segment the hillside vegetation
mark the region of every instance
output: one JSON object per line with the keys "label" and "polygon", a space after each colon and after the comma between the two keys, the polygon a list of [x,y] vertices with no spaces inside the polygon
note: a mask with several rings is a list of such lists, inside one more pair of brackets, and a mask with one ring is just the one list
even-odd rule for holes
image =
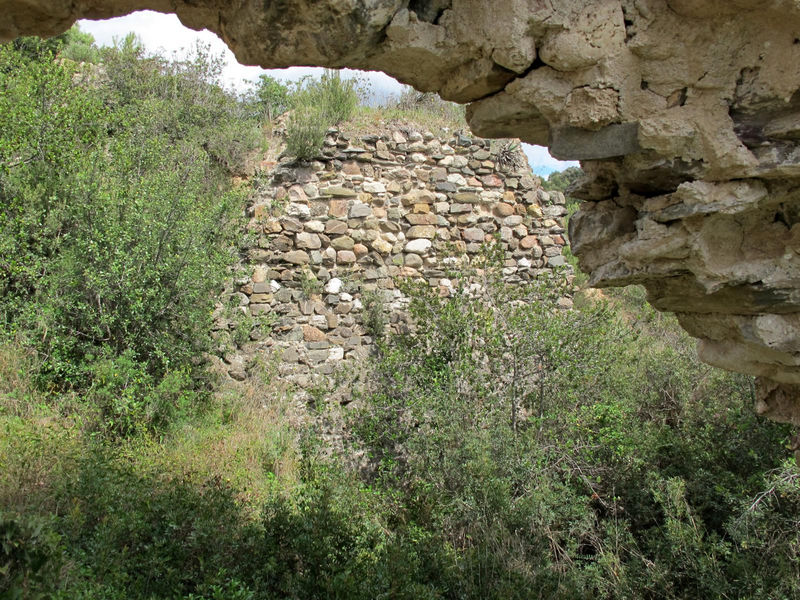
{"label": "hillside vegetation", "polygon": [[[327,128],[341,121],[358,130],[391,120],[422,121],[424,127],[459,127],[459,108],[413,93],[390,106],[370,109],[359,104],[357,85],[331,72],[289,88],[266,76],[244,97],[219,87],[219,61],[200,49],[184,60],[147,55],[132,37],[109,49],[96,49],[88,37],[75,30],[50,41],[23,39],[0,47],[0,597],[75,599],[564,599],[800,598],[800,474],[787,446],[792,430],[754,416],[752,380],[697,363],[693,345],[671,316],[653,312],[637,287],[603,296],[593,289],[577,293],[574,310],[559,310],[556,300],[573,285],[559,276],[510,287],[501,280],[502,261],[490,245],[478,272],[446,274],[457,288],[482,277],[481,291],[442,297],[426,286],[404,283],[416,329],[383,338],[347,408],[320,402],[299,409],[268,356],[252,378],[240,383],[216,378],[210,357],[226,353],[224,341],[210,336],[219,295],[235,271],[252,164],[279,143],[275,131],[286,128],[286,152],[302,160],[316,155]],[[327,443],[330,423],[339,423],[342,444]],[[564,186],[574,172],[550,182]]]}

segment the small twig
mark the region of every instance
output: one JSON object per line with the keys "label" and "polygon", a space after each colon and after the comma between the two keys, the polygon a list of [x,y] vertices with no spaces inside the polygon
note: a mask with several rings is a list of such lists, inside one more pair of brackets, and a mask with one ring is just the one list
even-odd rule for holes
{"label": "small twig", "polygon": [[800,473],[787,473],[772,486],[758,495],[750,506],[745,512],[745,514],[754,512],[763,501],[768,497],[774,495],[779,484],[784,483],[788,484],[797,479],[800,478]]}

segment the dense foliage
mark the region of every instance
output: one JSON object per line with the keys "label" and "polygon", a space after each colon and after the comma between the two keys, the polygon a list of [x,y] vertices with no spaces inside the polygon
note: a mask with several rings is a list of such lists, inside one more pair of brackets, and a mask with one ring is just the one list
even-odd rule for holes
{"label": "dense foliage", "polygon": [[[782,449],[789,429],[760,421],[753,415],[751,382],[744,376],[728,374],[697,364],[691,343],[671,318],[656,314],[631,292],[611,303],[592,300],[574,312],[557,309],[558,281],[541,281],[528,286],[506,286],[490,276],[479,292],[472,286],[445,300],[425,287],[414,292],[411,310],[419,327],[386,343],[372,380],[374,387],[352,427],[375,462],[372,483],[392,496],[404,526],[423,529],[456,554],[457,587],[442,597],[497,598],[786,598],[798,595],[800,482],[792,460],[783,464]],[[769,522],[772,534],[754,524]]]}
{"label": "dense foliage", "polygon": [[579,180],[583,175],[583,171],[578,167],[569,167],[563,171],[557,171],[552,173],[542,182],[543,186],[546,190],[555,190],[557,191],[566,192],[570,186]]}
{"label": "dense foliage", "polygon": [[354,79],[343,79],[338,71],[326,70],[319,79],[308,78],[299,82],[290,98],[293,110],[287,123],[286,151],[292,156],[303,159],[314,158],[321,150],[327,129],[349,119],[359,103]]}
{"label": "dense foliage", "polygon": [[[691,341],[670,317],[653,312],[636,288],[605,297],[577,294],[574,310],[565,310],[562,298],[574,285],[558,276],[512,287],[501,282],[499,256],[489,247],[481,270],[447,273],[457,291],[447,298],[425,285],[406,284],[414,327],[390,335],[376,295],[364,295],[365,325],[381,343],[355,401],[345,409],[315,405],[298,418],[295,402],[266,359],[257,378],[227,384],[207,396],[203,411],[185,411],[207,381],[201,358],[210,345],[209,324],[216,295],[233,257],[230,249],[244,194],[229,182],[257,142],[257,120],[285,110],[286,88],[266,78],[246,105],[218,86],[219,63],[201,51],[180,62],[146,55],[131,37],[112,49],[99,50],[75,31],[55,41],[20,40],[0,48],[0,590],[1,598],[243,600],[278,599],[591,599],[800,598],[800,473],[784,447],[790,429],[754,416],[751,379],[698,364]],[[348,84],[329,74],[320,81],[301,84],[291,106],[339,106],[343,119],[353,98]]]}
{"label": "dense foliage", "polygon": [[146,55],[132,37],[104,53],[97,66],[54,57],[47,48],[31,52],[32,42],[0,46],[0,333],[36,351],[40,357],[39,382],[44,389],[91,391],[114,429],[128,430],[141,418],[155,422],[167,417],[199,376],[196,358],[209,347],[210,315],[216,293],[233,258],[228,248],[244,196],[230,186],[230,172],[258,140],[253,125],[241,119],[239,103],[216,84],[220,65],[200,49],[191,59],[170,62]]}
{"label": "dense foliage", "polygon": [[269,121],[271,121],[286,112],[290,106],[290,93],[288,87],[269,75],[261,74],[254,90],[254,94],[256,103],[264,117]]}
{"label": "dense foliage", "polygon": [[[325,418],[297,432],[287,421],[286,403],[252,382],[182,432],[160,443],[142,436],[121,447],[86,445],[76,428],[8,419],[0,454],[8,468],[0,480],[0,499],[7,512],[0,527],[6,539],[6,583],[64,598],[610,598],[793,598],[799,594],[800,476],[783,448],[789,429],[754,417],[749,379],[697,364],[690,341],[670,318],[652,312],[633,291],[607,301],[586,301],[574,312],[556,308],[557,280],[510,288],[491,277],[447,299],[424,287],[410,288],[417,330],[385,338],[359,407],[347,413],[349,436],[342,455],[331,455],[318,430]],[[284,407],[277,413],[261,414],[263,403]],[[364,461],[354,470],[350,457],[366,450]]]}

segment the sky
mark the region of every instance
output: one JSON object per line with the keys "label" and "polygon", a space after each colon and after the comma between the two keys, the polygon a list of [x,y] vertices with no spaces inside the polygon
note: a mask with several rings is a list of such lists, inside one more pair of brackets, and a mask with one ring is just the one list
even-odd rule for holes
{"label": "sky", "polygon": [[[195,46],[197,42],[208,45],[214,54],[223,54],[226,65],[223,74],[225,86],[244,89],[252,82],[256,81],[261,73],[266,73],[283,82],[295,81],[301,77],[320,73],[323,69],[307,67],[293,67],[285,69],[264,70],[258,67],[241,65],[236,60],[233,54],[217,36],[207,30],[198,32],[183,26],[174,14],[167,15],[150,11],[139,11],[127,16],[100,21],[79,21],[80,29],[94,36],[98,45],[112,45],[115,38],[121,39],[131,32],[135,33],[150,52],[163,51],[166,56],[176,53],[179,57]],[[554,171],[559,171],[579,163],[559,161],[551,157],[545,147],[522,144],[534,174],[545,176]],[[402,91],[402,84],[382,72],[361,72],[344,70],[368,80],[378,102]]]}

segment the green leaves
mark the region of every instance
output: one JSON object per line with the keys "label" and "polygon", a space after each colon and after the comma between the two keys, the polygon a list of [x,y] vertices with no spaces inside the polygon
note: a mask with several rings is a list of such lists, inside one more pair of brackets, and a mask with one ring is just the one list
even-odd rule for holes
{"label": "green leaves", "polygon": [[[43,598],[48,597],[47,591],[52,589],[52,581],[57,575],[61,561],[59,543],[61,538],[51,530],[47,521],[40,518],[19,517],[0,511],[0,596],[13,600],[27,598]],[[28,592],[33,587],[36,591]]]}
{"label": "green leaves", "polygon": [[271,121],[288,110],[290,106],[290,98],[289,89],[274,78],[263,73],[256,84],[255,95],[257,104],[267,120]]}
{"label": "green leaves", "polygon": [[[22,336],[41,356],[40,382],[44,388],[100,390],[93,357],[130,362],[128,370],[142,372],[137,384],[112,391],[127,405],[116,413],[147,414],[148,394],[176,372],[192,374],[180,380],[190,388],[203,384],[196,357],[209,348],[213,301],[234,255],[230,250],[245,191],[230,189],[230,167],[241,169],[242,158],[256,143],[257,123],[240,117],[245,112],[236,99],[218,87],[219,63],[200,48],[193,57],[175,63],[147,56],[132,37],[104,53],[100,67],[78,67],[47,55],[30,61],[9,45],[0,46],[0,254],[0,328]],[[123,433],[136,427],[116,422],[112,428]],[[143,419],[150,426],[165,419],[151,415]]]}
{"label": "green leaves", "polygon": [[[448,274],[457,291],[445,299],[427,285],[406,285],[413,325],[409,332],[383,341],[371,381],[373,387],[352,419],[354,434],[373,459],[375,486],[400,495],[398,520],[440,535],[455,551],[463,597],[529,598],[532,590],[546,598],[790,597],[798,592],[795,583],[796,532],[789,523],[798,514],[793,495],[800,480],[784,471],[764,483],[765,471],[780,463],[784,426],[757,421],[750,408],[748,381],[696,363],[691,340],[681,333],[672,317],[656,314],[642,304],[634,289],[605,300],[579,303],[580,309],[560,310],[557,300],[572,288],[558,277],[513,285],[502,283],[497,256],[489,249],[481,271]],[[779,533],[773,536],[757,525],[769,522]],[[769,560],[760,559],[756,546],[769,553]]]}
{"label": "green leaves", "polygon": [[343,80],[338,71],[326,70],[319,80],[306,79],[300,82],[293,94],[289,98],[293,111],[287,124],[286,150],[291,155],[303,159],[313,158],[321,149],[328,128],[350,118],[358,105],[358,96],[353,79]]}

